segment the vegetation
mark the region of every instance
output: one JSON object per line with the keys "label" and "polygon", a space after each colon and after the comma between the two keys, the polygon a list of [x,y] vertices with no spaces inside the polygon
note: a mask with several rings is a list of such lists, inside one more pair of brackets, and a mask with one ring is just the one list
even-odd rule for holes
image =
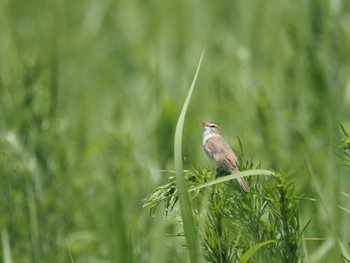
{"label": "vegetation", "polygon": [[[266,178],[259,176],[253,177],[250,183],[253,187],[249,193],[244,192],[237,184],[228,179],[224,181],[220,180],[218,184],[212,185],[208,188],[197,188],[197,184],[201,185],[211,181],[217,175],[211,171],[205,170],[200,171],[192,170],[184,174],[188,185],[190,185],[195,205],[194,213],[196,220],[196,226],[203,249],[204,258],[209,262],[236,262],[241,259],[242,255],[256,244],[267,242],[275,243],[264,247],[253,257],[253,262],[301,262],[302,258],[300,237],[302,233],[299,221],[298,199],[295,195],[294,185],[288,179],[289,175],[283,172],[271,173],[272,178]],[[174,209],[177,199],[174,177],[169,177],[169,183],[156,189],[145,201],[145,206],[151,207],[152,211],[158,206],[160,201],[164,201],[167,218],[179,218],[174,223],[181,228],[182,224],[181,216]],[[246,162],[245,166],[252,167],[252,163]],[[240,166],[244,169],[248,168]]]}
{"label": "vegetation", "polygon": [[[271,2],[253,1],[124,1],[31,1],[5,0],[0,2],[0,177],[0,227],[1,243],[0,256],[4,262],[185,262],[192,259],[222,262],[234,261],[262,262],[273,254],[279,260],[314,262],[350,262],[349,198],[350,192],[349,162],[350,100],[349,77],[350,31],[348,26],[350,5],[347,1],[305,0]],[[236,152],[241,154],[241,171],[246,170],[252,191],[245,195],[230,175],[208,186],[215,176],[213,167],[204,155],[201,145],[202,130],[197,122],[214,120],[220,124],[225,137]],[[181,158],[192,209],[199,251],[194,257],[184,237],[183,220],[177,200],[178,183],[171,172],[175,170],[173,142],[178,119],[204,46],[206,51],[181,131],[182,143]],[[159,197],[161,193],[173,195],[159,203],[157,198],[158,209],[143,208],[145,198]],[[274,171],[273,175],[258,175],[250,170],[260,167]],[[237,135],[244,146],[244,156],[236,140]]]}

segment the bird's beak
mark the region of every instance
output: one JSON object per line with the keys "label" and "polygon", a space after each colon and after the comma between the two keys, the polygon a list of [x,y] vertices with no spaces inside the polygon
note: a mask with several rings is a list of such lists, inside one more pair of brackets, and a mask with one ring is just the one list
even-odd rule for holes
{"label": "bird's beak", "polygon": [[204,127],[207,127],[208,125],[208,124],[204,122],[200,122],[200,125]]}

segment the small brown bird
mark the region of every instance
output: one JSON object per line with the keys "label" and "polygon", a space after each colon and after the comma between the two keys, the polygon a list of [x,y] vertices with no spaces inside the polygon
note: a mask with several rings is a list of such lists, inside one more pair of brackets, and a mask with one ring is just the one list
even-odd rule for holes
{"label": "small brown bird", "polygon": [[[238,160],[236,156],[221,134],[220,128],[218,124],[213,122],[201,122],[201,124],[204,128],[203,137],[203,147],[206,153],[210,158],[210,159],[214,160],[217,165],[217,170],[228,170],[232,173],[239,172],[238,164]],[[245,192],[249,192],[249,187],[243,177],[237,178],[238,182]]]}

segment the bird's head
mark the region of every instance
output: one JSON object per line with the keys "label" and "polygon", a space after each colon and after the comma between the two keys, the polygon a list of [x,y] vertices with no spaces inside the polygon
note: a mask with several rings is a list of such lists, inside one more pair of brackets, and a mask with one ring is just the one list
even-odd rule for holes
{"label": "bird's head", "polygon": [[217,134],[221,134],[221,130],[218,124],[214,122],[201,122],[200,125],[204,127],[204,129],[208,130],[212,133]]}

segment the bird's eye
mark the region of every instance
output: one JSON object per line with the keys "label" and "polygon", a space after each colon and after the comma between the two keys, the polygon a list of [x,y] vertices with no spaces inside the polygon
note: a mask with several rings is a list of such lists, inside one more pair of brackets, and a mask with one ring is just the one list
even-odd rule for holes
{"label": "bird's eye", "polygon": [[211,128],[215,128],[215,125],[210,125]]}

